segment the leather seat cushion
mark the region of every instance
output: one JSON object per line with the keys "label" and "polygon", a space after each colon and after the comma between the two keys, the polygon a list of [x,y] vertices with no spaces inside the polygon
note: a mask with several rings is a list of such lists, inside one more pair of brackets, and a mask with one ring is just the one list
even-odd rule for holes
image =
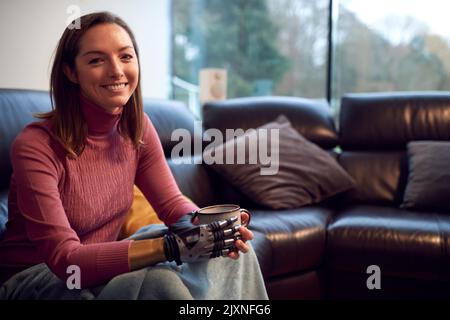
{"label": "leather seat cushion", "polygon": [[337,214],[335,218],[330,224],[328,229],[327,252],[327,263],[329,267],[351,272],[366,273],[367,267],[371,265],[376,265],[380,267],[381,275],[408,277],[437,280],[450,279],[448,252],[450,235],[450,216],[442,214],[427,212],[415,212],[391,207],[371,206],[353,206],[344,209]]}
{"label": "leather seat cushion", "polygon": [[296,209],[279,211],[250,210],[252,213],[252,219],[250,229],[255,231],[255,238],[253,244],[258,257],[261,257],[260,262],[264,276],[274,276],[315,269],[323,262],[325,248],[326,234],[326,227],[327,223],[331,218],[333,211],[324,207],[316,206],[310,206]]}

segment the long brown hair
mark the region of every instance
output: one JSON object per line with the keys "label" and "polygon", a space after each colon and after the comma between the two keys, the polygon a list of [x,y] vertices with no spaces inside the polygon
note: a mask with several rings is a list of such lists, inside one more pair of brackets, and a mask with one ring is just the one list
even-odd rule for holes
{"label": "long brown hair", "polygon": [[66,28],[58,44],[51,72],[50,87],[50,94],[52,106],[52,111],[34,115],[39,118],[51,120],[53,132],[71,158],[75,158],[81,154],[85,146],[85,142],[87,134],[87,125],[82,115],[79,98],[80,90],[79,85],[70,81],[68,77],[63,73],[64,65],[67,65],[71,70],[75,71],[75,59],[79,51],[80,38],[91,28],[97,25],[111,23],[116,24],[123,28],[128,34],[133,44],[137,56],[139,67],[139,74],[137,87],[123,109],[122,113],[118,126],[118,130],[121,135],[130,139],[136,148],[140,146],[142,137],[143,105],[140,84],[140,68],[138,48],[133,33],[126,23],[120,18],[108,12],[97,12],[81,16],[79,23],[80,28]]}

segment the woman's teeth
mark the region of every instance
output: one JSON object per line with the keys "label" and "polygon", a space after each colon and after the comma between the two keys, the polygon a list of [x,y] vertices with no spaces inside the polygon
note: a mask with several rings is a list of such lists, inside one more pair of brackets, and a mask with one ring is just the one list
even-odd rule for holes
{"label": "woman's teeth", "polygon": [[104,86],[104,88],[108,89],[106,90],[116,91],[124,88],[127,85],[124,83],[121,84],[109,85]]}

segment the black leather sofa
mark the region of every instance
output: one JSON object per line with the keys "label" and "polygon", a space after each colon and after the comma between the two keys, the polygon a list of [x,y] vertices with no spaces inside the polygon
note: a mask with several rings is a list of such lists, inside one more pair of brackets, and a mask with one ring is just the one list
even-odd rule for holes
{"label": "black leather sofa", "polygon": [[[242,194],[204,164],[175,164],[170,158],[172,147],[179,142],[171,140],[171,133],[178,128],[187,128],[192,135],[201,135],[194,127],[194,119],[181,102],[145,99],[145,110],[150,116],[160,136],[168,162],[182,191],[200,206],[222,203],[237,203],[253,212],[252,229],[256,237],[252,242],[259,259],[270,298],[276,299],[415,298],[450,298],[449,244],[450,216],[445,213],[408,211],[399,208],[407,180],[408,168],[406,143],[413,140],[450,140],[450,93],[425,93],[391,93],[347,95],[343,97],[338,131],[336,130],[330,110],[326,104],[299,98],[274,97],[234,99],[206,104],[203,111],[203,128],[240,128],[244,129],[253,128],[273,120],[279,114],[285,114],[300,133],[323,148],[330,151],[356,181],[356,188],[321,204],[289,210],[275,211],[262,208]],[[0,235],[3,231],[7,216],[7,196],[11,167],[8,149],[13,139],[26,124],[33,120],[31,113],[48,110],[50,105],[47,92],[0,89]],[[366,284],[368,277],[367,268],[372,265],[379,266],[381,274],[381,289],[369,290]]]}

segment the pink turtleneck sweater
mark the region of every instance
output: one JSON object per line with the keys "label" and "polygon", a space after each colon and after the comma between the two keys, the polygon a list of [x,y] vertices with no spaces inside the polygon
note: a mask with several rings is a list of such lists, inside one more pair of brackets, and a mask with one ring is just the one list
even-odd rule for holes
{"label": "pink turtleneck sweater", "polygon": [[122,224],[133,199],[133,184],[137,185],[155,209],[160,219],[169,225],[185,214],[198,208],[183,197],[179,190],[168,166],[157,133],[146,114],[144,118],[144,145],[136,151],[130,141],[118,135],[117,126],[121,113],[112,114],[81,97],[82,111],[88,126],[88,135],[84,152],[76,159],[69,159],[60,144],[53,138],[48,121],[38,122],[29,125],[18,135],[11,148],[11,158],[13,166],[9,198],[9,219],[5,236],[0,245],[0,271],[2,280],[25,268],[43,262],[61,279],[66,280],[68,265],[80,266],[82,287],[89,287],[103,283],[117,275],[130,271],[128,252],[131,241],[116,241]]}

